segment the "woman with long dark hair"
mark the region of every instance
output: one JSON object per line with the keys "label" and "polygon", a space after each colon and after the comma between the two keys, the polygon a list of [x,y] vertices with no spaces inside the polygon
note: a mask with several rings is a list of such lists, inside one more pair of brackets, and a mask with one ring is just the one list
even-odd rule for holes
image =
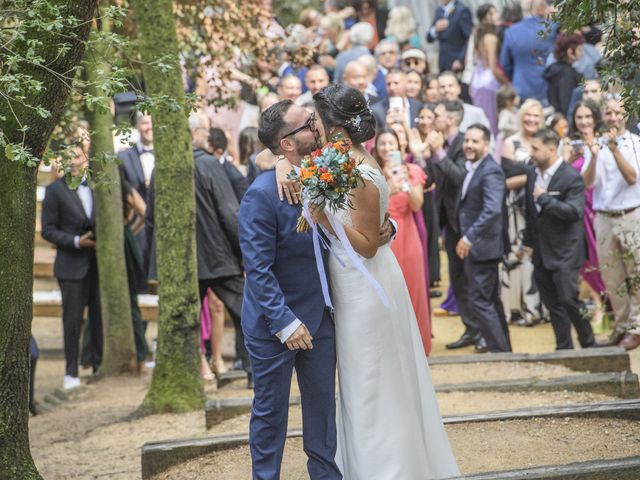
{"label": "woman with long dark hair", "polygon": [[[600,275],[600,267],[597,253],[594,223],[595,213],[593,209],[593,188],[585,188],[584,225],[588,257],[581,270],[581,276],[590,289],[594,305],[593,326],[597,329],[602,329],[603,317],[603,306],[606,302],[606,287]],[[588,100],[579,101],[573,113],[571,125],[572,151],[568,161],[575,169],[581,172],[586,164],[591,158],[591,152],[589,145],[596,141],[596,136],[602,122],[600,110],[596,104]]]}

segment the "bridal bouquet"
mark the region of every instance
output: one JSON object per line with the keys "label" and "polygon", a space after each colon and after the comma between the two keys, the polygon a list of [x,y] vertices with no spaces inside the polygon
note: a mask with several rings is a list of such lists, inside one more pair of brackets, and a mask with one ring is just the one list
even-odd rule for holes
{"label": "bridal bouquet", "polygon": [[[292,180],[299,180],[302,186],[302,200],[304,206],[309,202],[323,207],[327,205],[334,212],[345,207],[352,207],[351,198],[351,191],[363,182],[361,171],[357,167],[357,163],[351,152],[352,141],[348,139],[340,139],[329,143],[324,147],[313,152],[303,158],[299,172],[291,172],[288,178]],[[309,224],[303,209],[303,213],[298,220],[297,231],[302,232],[308,231]]]}

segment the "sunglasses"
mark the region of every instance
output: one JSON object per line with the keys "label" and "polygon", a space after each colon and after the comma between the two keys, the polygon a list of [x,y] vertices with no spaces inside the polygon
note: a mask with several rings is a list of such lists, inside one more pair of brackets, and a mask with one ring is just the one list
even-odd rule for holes
{"label": "sunglasses", "polygon": [[313,113],[311,113],[305,124],[281,137],[281,140],[294,135],[306,129],[308,129],[311,131],[315,131],[315,124],[316,116],[314,111]]}

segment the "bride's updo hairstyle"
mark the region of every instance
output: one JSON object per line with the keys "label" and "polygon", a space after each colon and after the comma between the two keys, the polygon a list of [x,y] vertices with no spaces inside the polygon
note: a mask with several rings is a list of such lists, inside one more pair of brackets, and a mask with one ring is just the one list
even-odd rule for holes
{"label": "bride's updo hairstyle", "polygon": [[323,88],[313,96],[316,109],[328,134],[333,127],[342,127],[354,143],[362,143],[374,137],[376,129],[376,120],[363,94],[357,89],[341,84],[333,84]]}

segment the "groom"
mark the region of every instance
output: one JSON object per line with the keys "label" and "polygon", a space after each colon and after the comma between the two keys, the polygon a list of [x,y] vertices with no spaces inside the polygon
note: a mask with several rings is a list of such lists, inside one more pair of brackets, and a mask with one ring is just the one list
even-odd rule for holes
{"label": "groom", "polygon": [[[244,196],[239,212],[239,233],[246,274],[242,320],[242,326],[254,376],[254,397],[250,427],[250,446],[254,480],[273,480],[279,478],[288,421],[289,397],[293,369],[296,369],[302,404],[304,450],[308,457],[307,466],[311,480],[343,478],[334,460],[336,452],[335,392],[336,354],[332,313],[325,304],[310,235],[296,232],[297,221],[300,214],[299,206],[278,200],[275,171],[268,171],[257,178]],[[283,101],[273,105],[261,115],[258,135],[261,141],[276,155],[283,155],[295,166],[299,166],[302,157],[318,147],[315,115],[289,101]]]}

